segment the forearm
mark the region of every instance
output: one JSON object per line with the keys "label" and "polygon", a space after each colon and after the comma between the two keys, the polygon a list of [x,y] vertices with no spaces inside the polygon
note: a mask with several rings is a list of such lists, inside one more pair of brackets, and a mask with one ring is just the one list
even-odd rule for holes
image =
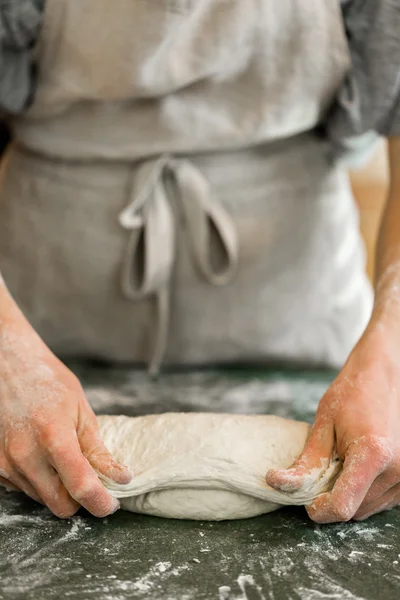
{"label": "forearm", "polygon": [[10,353],[16,341],[28,340],[32,350],[35,349],[39,352],[44,346],[43,342],[24,315],[18,306],[8,289],[0,272],[0,353],[4,351]]}
{"label": "forearm", "polygon": [[13,304],[15,304],[12,299],[11,295],[9,293],[2,275],[0,271],[0,331],[6,320],[9,318],[10,312],[13,312]]}
{"label": "forearm", "polygon": [[390,187],[387,201],[382,220],[377,246],[376,254],[375,303],[371,323],[371,327],[385,328],[400,338],[400,137],[389,140],[390,182]]}

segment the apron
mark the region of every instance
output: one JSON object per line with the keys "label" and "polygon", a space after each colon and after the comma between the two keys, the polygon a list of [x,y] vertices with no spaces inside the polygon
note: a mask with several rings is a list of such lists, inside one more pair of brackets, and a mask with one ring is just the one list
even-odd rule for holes
{"label": "apron", "polygon": [[350,63],[339,3],[326,0],[117,0],[110,5],[109,0],[52,0],[47,3],[44,25],[36,50],[38,86],[33,107],[12,122],[15,142],[2,171],[0,206],[0,269],[16,301],[44,340],[61,356],[79,355],[140,364],[149,362],[153,372],[162,364],[263,363],[273,360],[340,366],[361,333],[371,312],[372,294],[365,273],[365,256],[358,229],[358,217],[345,171],[332,162],[327,142],[315,130],[331,103]]}

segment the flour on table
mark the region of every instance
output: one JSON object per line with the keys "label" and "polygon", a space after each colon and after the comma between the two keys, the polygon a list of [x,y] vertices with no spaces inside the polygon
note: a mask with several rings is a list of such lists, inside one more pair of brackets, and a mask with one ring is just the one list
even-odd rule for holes
{"label": "flour on table", "polygon": [[100,476],[104,484],[113,496],[120,499],[123,510],[170,518],[219,520],[251,517],[272,511],[284,505],[307,505],[320,494],[330,489],[340,468],[340,462],[333,460],[315,472],[313,481],[307,481],[306,486],[298,490],[282,492],[269,487],[265,480],[266,472],[272,468],[288,468],[303,450],[309,433],[309,426],[305,423],[268,415],[247,415],[196,413],[167,413],[137,417],[113,416],[98,416],[101,434],[106,445],[115,458],[129,467],[134,474],[132,482],[126,485],[120,485]]}

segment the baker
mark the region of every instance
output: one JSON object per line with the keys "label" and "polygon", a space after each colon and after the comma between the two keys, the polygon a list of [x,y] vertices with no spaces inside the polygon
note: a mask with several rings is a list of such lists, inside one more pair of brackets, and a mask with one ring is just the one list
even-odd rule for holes
{"label": "baker", "polygon": [[[163,365],[290,362],[341,367],[340,373],[321,401],[311,436],[301,457],[289,471],[268,473],[267,482],[277,489],[294,489],[336,449],[345,466],[332,491],[307,509],[317,523],[360,519],[400,503],[400,137],[400,6],[396,0],[257,0],[117,0],[111,5],[108,0],[0,0],[0,107],[11,128],[13,141],[2,168],[0,209],[0,483],[40,501],[61,517],[72,516],[81,505],[99,518],[119,508],[100,482],[97,473],[121,485],[130,481],[131,473],[111,458],[101,439],[96,421],[77,379],[58,357],[81,356],[133,364],[147,364],[154,373]],[[378,244],[375,301],[367,279],[357,213],[346,174],[346,158],[364,155],[381,135],[389,138],[391,182]]]}

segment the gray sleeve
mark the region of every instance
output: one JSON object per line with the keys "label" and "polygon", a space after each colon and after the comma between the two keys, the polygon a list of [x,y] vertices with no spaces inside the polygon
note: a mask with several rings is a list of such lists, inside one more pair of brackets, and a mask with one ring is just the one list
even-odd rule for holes
{"label": "gray sleeve", "polygon": [[37,39],[42,21],[44,10],[45,0],[0,0],[0,112],[5,113],[17,113],[26,108],[33,96],[35,75],[32,54],[32,50]]}
{"label": "gray sleeve", "polygon": [[377,134],[387,136],[400,135],[400,0],[341,0],[344,22],[348,39],[352,65],[327,119],[328,134],[335,144],[350,147],[355,139],[367,140]]}

